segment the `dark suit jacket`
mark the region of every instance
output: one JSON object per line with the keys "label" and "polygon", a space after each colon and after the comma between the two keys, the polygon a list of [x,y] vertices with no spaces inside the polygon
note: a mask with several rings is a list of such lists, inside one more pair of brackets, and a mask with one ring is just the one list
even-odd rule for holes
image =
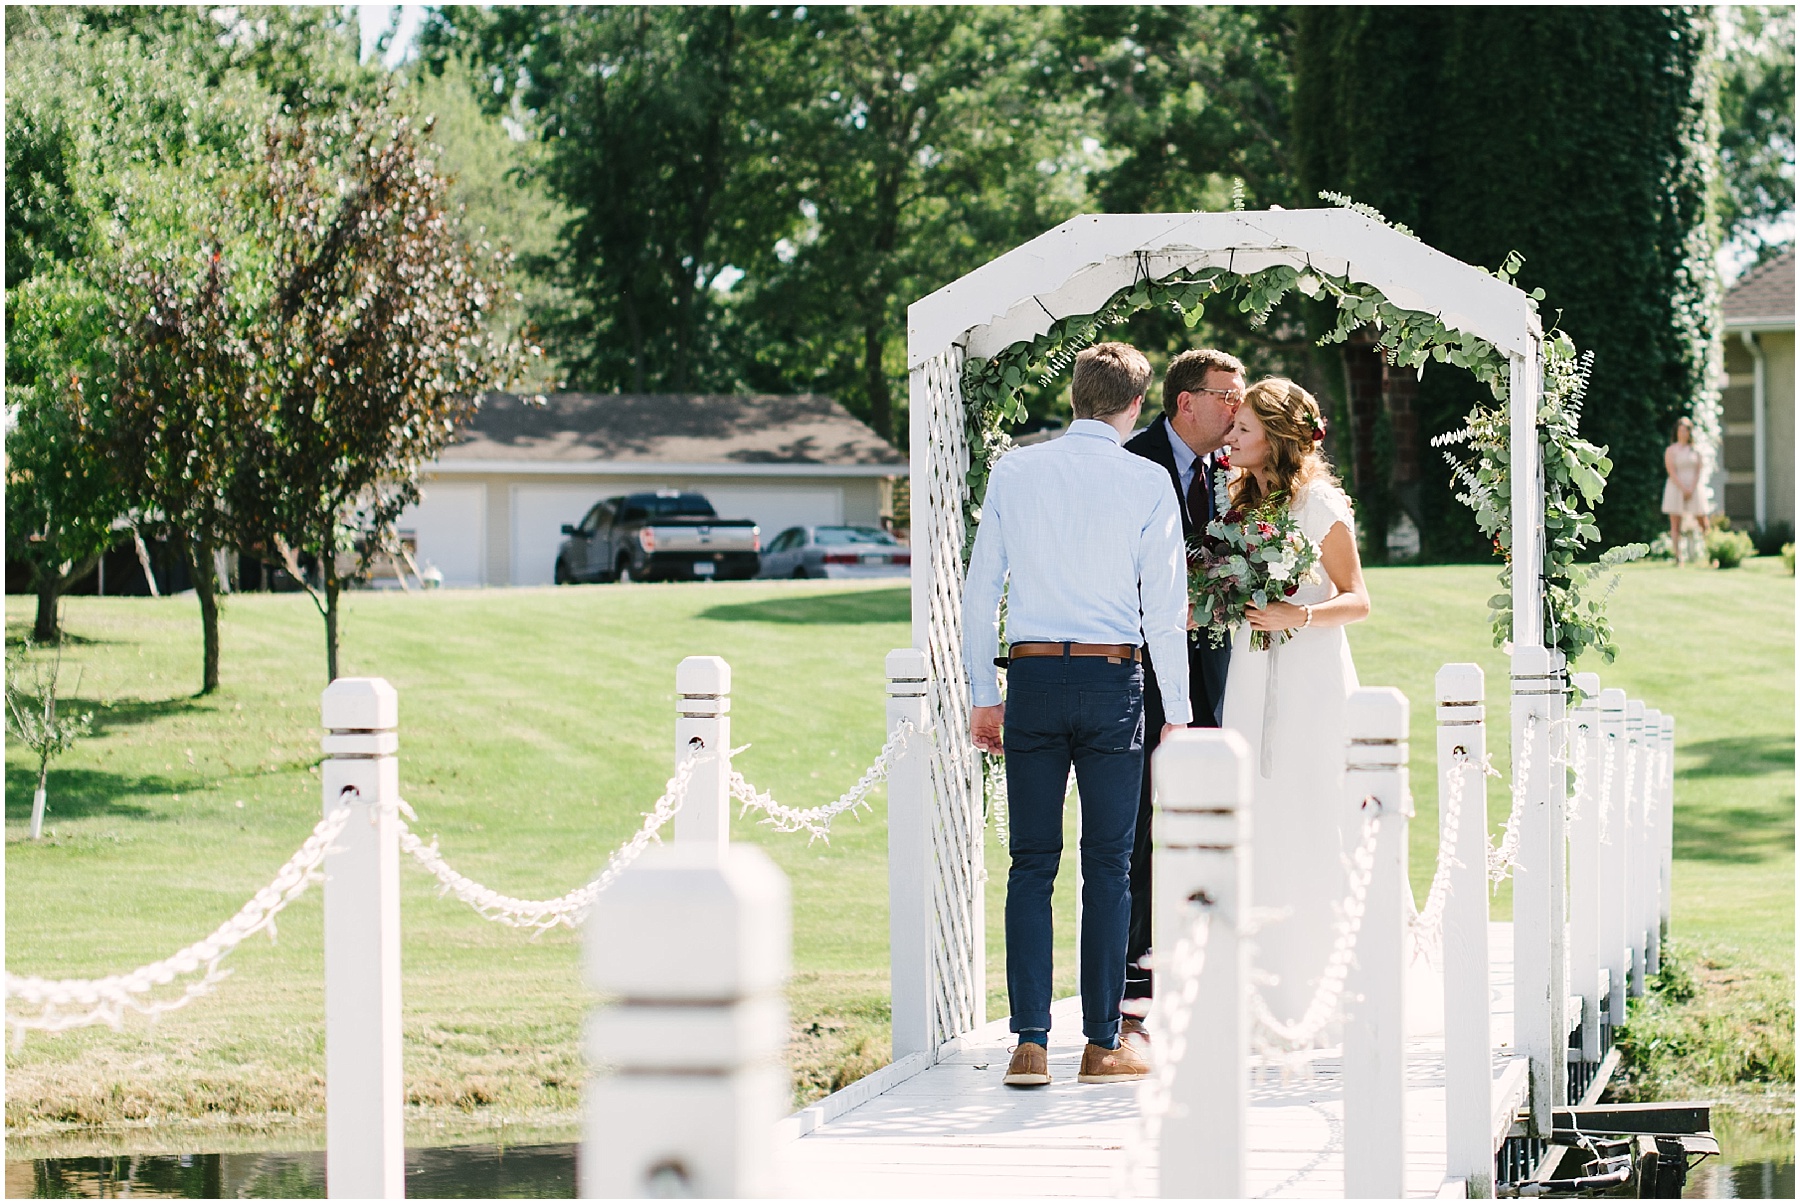
{"label": "dark suit jacket", "polygon": [[[1226,677],[1229,665],[1229,646],[1214,648],[1204,632],[1191,631],[1188,649],[1190,690],[1195,726],[1221,726]],[[1126,442],[1125,449],[1162,466],[1168,474],[1181,508],[1184,537],[1191,538],[1194,533],[1194,517],[1189,514],[1170,440],[1178,437],[1169,429],[1167,416],[1159,416],[1157,420]],[[1146,651],[1145,709],[1147,730],[1159,731],[1163,722],[1161,696],[1154,683],[1154,668]]]}

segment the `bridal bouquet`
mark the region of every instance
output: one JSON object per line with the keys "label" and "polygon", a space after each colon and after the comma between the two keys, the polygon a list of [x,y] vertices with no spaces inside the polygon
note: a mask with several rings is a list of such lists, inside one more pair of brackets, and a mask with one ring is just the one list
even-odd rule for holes
{"label": "bridal bouquet", "polygon": [[[1189,547],[1189,596],[1197,623],[1207,632],[1214,647],[1223,646],[1233,628],[1243,622],[1247,606],[1262,608],[1293,595],[1303,583],[1315,580],[1320,549],[1301,530],[1284,494],[1276,494],[1251,510],[1231,506],[1227,490],[1230,463],[1219,456],[1221,466],[1215,473],[1215,495],[1221,515],[1195,536]],[[1250,643],[1252,650],[1265,650],[1287,641],[1291,633],[1254,631]]]}

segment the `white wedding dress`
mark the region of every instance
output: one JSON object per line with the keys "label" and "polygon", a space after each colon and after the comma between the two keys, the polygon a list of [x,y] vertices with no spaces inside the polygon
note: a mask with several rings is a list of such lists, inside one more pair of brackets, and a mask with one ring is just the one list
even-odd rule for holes
{"label": "white wedding dress", "polygon": [[[1347,859],[1360,834],[1360,821],[1343,796],[1347,699],[1359,684],[1343,627],[1295,629],[1286,642],[1268,651],[1252,651],[1246,625],[1234,634],[1223,712],[1223,726],[1238,732],[1250,747],[1252,792],[1251,889],[1255,909],[1254,965],[1275,980],[1260,987],[1275,1017],[1289,1024],[1300,1020],[1322,976],[1335,939],[1339,906],[1348,888]],[[1355,537],[1350,499],[1331,483],[1318,480],[1298,493],[1291,506],[1306,537],[1320,545],[1333,526],[1341,524]],[[1317,583],[1303,584],[1289,602],[1315,605],[1339,593],[1320,566]]]}

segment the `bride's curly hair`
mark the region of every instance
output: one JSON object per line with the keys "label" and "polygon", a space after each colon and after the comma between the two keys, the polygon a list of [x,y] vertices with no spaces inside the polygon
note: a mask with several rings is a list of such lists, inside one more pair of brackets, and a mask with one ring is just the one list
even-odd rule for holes
{"label": "bride's curly hair", "polygon": [[[1259,381],[1247,390],[1243,405],[1249,407],[1263,426],[1269,449],[1267,473],[1276,484],[1272,492],[1292,497],[1315,480],[1338,484],[1321,449],[1326,425],[1319,402],[1310,392],[1288,379],[1276,377]],[[1245,508],[1258,506],[1267,500],[1255,475],[1245,470],[1232,485],[1232,505]]]}

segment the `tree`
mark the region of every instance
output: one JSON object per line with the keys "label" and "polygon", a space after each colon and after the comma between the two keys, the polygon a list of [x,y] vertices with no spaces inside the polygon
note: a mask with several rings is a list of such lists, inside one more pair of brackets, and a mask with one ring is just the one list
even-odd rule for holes
{"label": "tree", "polygon": [[[495,335],[488,322],[511,257],[504,252],[464,243],[445,179],[434,170],[418,129],[385,101],[281,117],[269,125],[243,228],[259,232],[270,293],[249,334],[254,362],[240,463],[230,476],[230,507],[252,540],[277,551],[308,588],[325,622],[328,679],[338,676],[340,554],[369,554],[388,537],[400,512],[418,497],[417,474],[476,409],[482,389],[505,385],[524,364],[524,347]],[[312,558],[315,574],[303,572],[300,557]]]}
{"label": "tree", "polygon": [[733,291],[733,314],[758,352],[751,380],[830,391],[889,440],[896,439],[904,409],[894,398],[904,380],[905,308],[909,303],[1078,212],[1084,193],[1078,105],[1067,96],[1049,14],[1028,8],[864,7],[805,9],[802,36],[787,44],[789,89],[786,111],[769,115],[782,132],[782,171],[801,225]]}
{"label": "tree", "polygon": [[[59,642],[53,659],[46,665],[42,659],[34,659],[32,642],[27,641],[15,651],[7,651],[4,680],[7,728],[39,758],[39,771],[30,820],[29,839],[40,839],[47,800],[47,775],[50,762],[70,749],[90,729],[92,713],[57,716],[63,648]],[[27,679],[27,663],[31,670]]]}
{"label": "tree", "polygon": [[7,368],[10,399],[6,445],[6,527],[9,555],[28,564],[37,604],[32,639],[45,644],[60,641],[58,602],[67,588],[88,574],[115,539],[114,524],[129,508],[123,479],[105,450],[109,442],[106,383],[111,367],[106,331],[106,308],[99,289],[65,268],[38,274],[8,294]]}
{"label": "tree", "polygon": [[490,85],[481,95],[499,113],[516,98],[549,147],[543,179],[574,215],[566,227],[555,279],[570,297],[568,305],[540,316],[554,351],[586,388],[683,391],[735,380],[714,342],[720,279],[767,255],[794,218],[767,185],[786,148],[768,126],[762,90],[782,83],[769,55],[792,33],[785,9],[706,7],[440,8],[420,35],[424,59],[438,69],[456,54],[465,55]]}
{"label": "tree", "polygon": [[233,269],[235,256],[215,232],[208,245],[129,259],[113,290],[120,344],[112,404],[115,460],[140,512],[154,514],[186,550],[203,621],[203,695],[219,687],[220,639],[216,550],[239,544],[245,517],[232,511],[233,474],[240,466],[240,434],[248,417],[255,356],[244,323],[256,300],[242,296]]}
{"label": "tree", "polygon": [[[1722,9],[1718,60],[1720,72],[1719,203],[1722,233],[1726,244],[1742,247],[1759,263],[1793,245],[1791,225],[1795,202],[1795,50],[1794,9],[1790,6],[1742,5]],[[1790,223],[1785,238],[1777,232],[1783,217]]]}
{"label": "tree", "polygon": [[[1596,354],[1583,425],[1617,465],[1599,520],[1609,544],[1653,537],[1660,525],[1661,449],[1678,414],[1709,414],[1718,290],[1714,277],[1712,19],[1703,9],[1539,8],[1300,8],[1296,17],[1294,137],[1304,196],[1329,188],[1371,204],[1433,245],[1466,262],[1498,266],[1513,249],[1523,254],[1525,287],[1543,286],[1552,301],[1544,316]],[[1458,426],[1477,400],[1476,386],[1459,373],[1438,370],[1419,381],[1412,447],[1423,475],[1414,517],[1436,557],[1479,554],[1478,536],[1457,505],[1445,465],[1422,450],[1423,439]]]}

